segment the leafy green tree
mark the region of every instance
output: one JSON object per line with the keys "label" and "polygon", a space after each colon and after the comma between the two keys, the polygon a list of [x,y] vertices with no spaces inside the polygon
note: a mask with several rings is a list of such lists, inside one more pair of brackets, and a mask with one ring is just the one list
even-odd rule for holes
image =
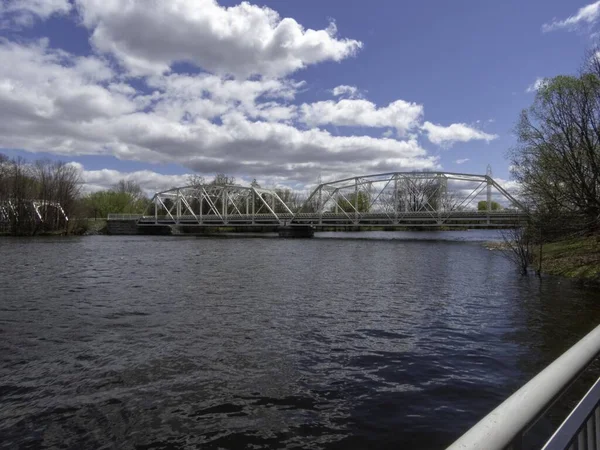
{"label": "leafy green tree", "polygon": [[558,76],[547,80],[537,93],[533,106],[522,112],[517,127],[518,144],[511,154],[514,178],[522,184],[522,194],[536,210],[558,213],[583,213],[588,219],[595,220],[600,216],[600,62],[595,55],[578,76]]}
{"label": "leafy green tree", "polygon": [[110,214],[143,214],[148,206],[148,200],[144,194],[140,186],[134,182],[121,180],[113,189],[100,191],[85,196],[82,200],[83,208],[87,216],[96,218],[98,217],[105,218]]}
{"label": "leafy green tree", "polygon": [[[487,211],[487,201],[485,200],[481,200],[483,201],[479,201],[477,207],[478,207],[478,211]],[[502,210],[503,208],[498,202],[492,201],[491,204],[491,210]]]}
{"label": "leafy green tree", "polygon": [[[340,194],[336,199],[338,207],[337,208],[340,212],[343,211],[348,213],[357,210],[360,212],[368,212],[370,205],[370,199],[368,193],[361,191],[357,193],[352,193],[343,197]],[[332,208],[332,212],[336,211],[335,204]]]}

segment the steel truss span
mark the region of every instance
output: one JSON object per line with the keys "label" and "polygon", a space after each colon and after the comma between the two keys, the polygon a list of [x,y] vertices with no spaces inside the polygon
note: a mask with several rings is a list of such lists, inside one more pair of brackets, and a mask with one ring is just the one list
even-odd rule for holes
{"label": "steel truss span", "polygon": [[191,185],[172,189],[155,194],[145,215],[138,219],[138,225],[157,225],[172,224],[192,226],[279,226],[289,221],[293,216],[293,212],[274,190],[260,188],[252,186],[248,187],[236,185]]}
{"label": "steel truss span", "polygon": [[31,200],[16,202],[9,201],[0,201],[0,224],[8,224],[16,220],[17,222],[23,220],[31,221],[37,223],[65,223],[69,220],[60,203],[41,200]]}
{"label": "steel truss span", "polygon": [[[496,182],[490,174],[480,175],[440,172],[395,172],[381,174],[358,176],[319,184],[299,207],[287,204],[274,190],[234,185],[193,185],[170,189],[156,194],[146,214],[138,219],[138,225],[171,225],[213,227],[232,226],[304,226],[311,225],[317,228],[336,227],[465,227],[514,226],[527,218],[527,214],[523,205]],[[483,210],[476,208],[482,200],[485,206]],[[492,209],[497,204],[502,204],[504,209]]]}

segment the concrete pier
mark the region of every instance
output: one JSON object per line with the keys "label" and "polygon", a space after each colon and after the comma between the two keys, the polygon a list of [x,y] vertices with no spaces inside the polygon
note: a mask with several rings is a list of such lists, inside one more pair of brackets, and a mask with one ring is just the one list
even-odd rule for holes
{"label": "concrete pier", "polygon": [[310,225],[296,225],[294,226],[282,226],[278,228],[279,237],[288,238],[310,238],[314,237],[314,227]]}

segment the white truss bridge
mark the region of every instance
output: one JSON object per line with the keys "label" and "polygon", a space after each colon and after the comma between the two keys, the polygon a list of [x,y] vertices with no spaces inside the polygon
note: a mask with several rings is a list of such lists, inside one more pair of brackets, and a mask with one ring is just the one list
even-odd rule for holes
{"label": "white truss bridge", "polygon": [[[173,226],[190,227],[311,227],[318,229],[330,227],[467,227],[514,227],[527,218],[526,208],[494,180],[489,171],[487,175],[479,175],[444,172],[396,172],[352,177],[319,184],[301,204],[285,201],[277,190],[249,186],[204,184],[179,187],[156,193],[146,213],[140,216],[110,214],[109,220],[136,220],[139,227]],[[485,206],[483,210],[477,206],[482,200]],[[503,205],[502,209],[492,209],[497,204]]]}

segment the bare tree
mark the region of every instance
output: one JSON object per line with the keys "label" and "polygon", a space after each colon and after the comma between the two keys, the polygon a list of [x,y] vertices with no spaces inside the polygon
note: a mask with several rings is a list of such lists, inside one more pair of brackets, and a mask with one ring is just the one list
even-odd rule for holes
{"label": "bare tree", "polygon": [[206,182],[205,178],[201,176],[196,174],[192,174],[187,177],[187,183],[188,185],[193,186],[197,188],[201,186],[206,184]]}
{"label": "bare tree", "polygon": [[395,198],[398,203],[398,209],[406,211],[438,210],[444,202],[444,191],[441,180],[435,177],[407,177],[401,179],[398,187],[398,191]]}
{"label": "bare tree", "polygon": [[69,216],[75,211],[75,203],[79,195],[80,177],[79,170],[74,166],[60,162],[53,162],[49,160],[41,160],[29,163],[22,158],[16,158],[10,161],[3,156],[0,160],[0,205],[2,209],[2,216],[10,222],[10,232],[17,234],[33,234],[41,229],[52,230],[59,230],[67,225],[65,215]]}
{"label": "bare tree", "polygon": [[533,241],[530,229],[523,227],[516,227],[511,229],[502,230],[501,233],[503,244],[501,251],[503,255],[518,267],[522,275],[527,275],[529,265],[533,262]]}
{"label": "bare tree", "polygon": [[[295,211],[301,206],[300,199],[298,193],[288,188],[283,189],[275,189],[275,192],[280,199],[284,202],[291,211]],[[283,206],[277,202],[275,212],[278,213],[283,213],[287,212]]]}
{"label": "bare tree", "polygon": [[127,194],[131,197],[133,201],[139,201],[145,199],[146,197],[140,185],[134,181],[130,180],[121,179],[114,185],[112,190],[115,192]]}
{"label": "bare tree", "polygon": [[226,175],[227,174],[221,173],[217,173],[214,178],[210,183],[211,184],[222,186],[223,185],[233,185],[237,182],[236,181],[235,177]]}

